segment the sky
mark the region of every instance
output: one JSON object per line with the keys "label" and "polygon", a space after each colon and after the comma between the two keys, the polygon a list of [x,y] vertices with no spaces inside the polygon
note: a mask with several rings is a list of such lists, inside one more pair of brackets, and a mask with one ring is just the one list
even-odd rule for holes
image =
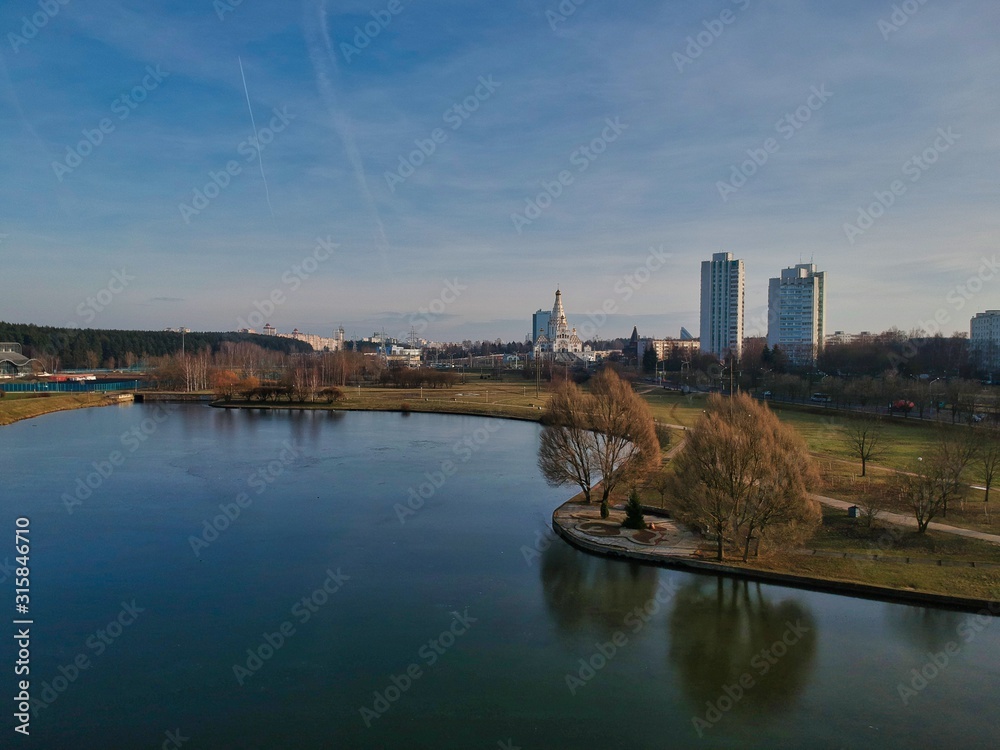
{"label": "sky", "polygon": [[747,334],[763,334],[768,279],[785,267],[810,260],[827,273],[827,330],[966,330],[972,313],[998,307],[1000,120],[1000,6],[993,0],[841,0],[836,3],[748,0],[613,3],[606,0],[501,0],[495,3],[422,0],[131,0],[6,0],[0,17],[0,321],[106,328],[233,330],[247,325],[328,335],[341,324],[349,337],[415,332],[431,340],[525,339],[535,309],[549,309],[560,286],[570,324],[594,336],[677,336],[682,325],[698,335],[700,262],[723,250],[745,260]]}

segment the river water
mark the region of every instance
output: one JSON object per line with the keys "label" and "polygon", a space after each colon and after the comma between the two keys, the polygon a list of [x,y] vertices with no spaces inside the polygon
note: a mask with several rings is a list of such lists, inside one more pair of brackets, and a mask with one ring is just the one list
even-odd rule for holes
{"label": "river water", "polygon": [[13,733],[15,640],[7,634],[0,658],[8,710],[2,747],[87,748],[717,748],[994,747],[1000,666],[1000,620],[635,565],[579,553],[551,535],[550,512],[573,490],[548,488],[536,468],[538,425],[461,416],[216,410],[206,406],[137,404],[53,414],[0,429],[2,494],[1,592],[13,614],[14,519],[30,519],[30,691],[35,704],[28,739]]}

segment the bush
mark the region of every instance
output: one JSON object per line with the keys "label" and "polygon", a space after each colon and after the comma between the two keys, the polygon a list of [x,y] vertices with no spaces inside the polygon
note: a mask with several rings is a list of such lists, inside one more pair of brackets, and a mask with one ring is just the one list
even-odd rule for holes
{"label": "bush", "polygon": [[672,435],[672,430],[665,425],[657,423],[655,427],[656,436],[661,450],[666,450],[670,446]]}
{"label": "bush", "polygon": [[327,404],[331,404],[337,401],[342,401],[345,397],[343,393],[339,388],[331,386],[321,389],[318,394],[319,397],[326,401]]}
{"label": "bush", "polygon": [[630,492],[626,508],[626,517],[621,526],[626,528],[642,530],[647,528],[644,518],[643,512],[638,492],[634,487]]}
{"label": "bush", "polygon": [[400,410],[404,415],[408,415],[411,411],[411,405],[407,402],[402,402],[400,406]]}

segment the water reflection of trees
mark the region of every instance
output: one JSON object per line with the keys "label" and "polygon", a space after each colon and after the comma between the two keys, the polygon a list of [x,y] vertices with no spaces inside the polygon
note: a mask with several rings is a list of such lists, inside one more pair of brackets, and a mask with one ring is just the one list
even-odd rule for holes
{"label": "water reflection of trees", "polygon": [[575,632],[586,626],[593,627],[603,635],[609,636],[618,630],[626,629],[624,622],[626,615],[636,607],[642,607],[654,596],[660,572],[657,568],[619,560],[612,560],[582,553],[560,539],[555,539],[542,554],[540,573],[546,605],[558,628],[564,633]]}
{"label": "water reflection of trees", "polygon": [[[705,712],[706,702],[716,705],[726,686],[739,685],[742,676],[749,675],[753,684],[733,706],[733,713],[773,713],[790,705],[807,684],[815,658],[817,635],[815,621],[810,611],[799,600],[787,599],[775,603],[765,594],[760,585],[745,580],[721,578],[715,579],[698,576],[683,585],[677,594],[669,622],[671,640],[668,658],[678,674],[680,686],[700,714]],[[787,647],[778,647],[774,653],[769,650],[785,636]]]}
{"label": "water reflection of trees", "polygon": [[889,626],[922,654],[927,651],[940,651],[951,641],[959,642],[958,628],[960,623],[969,616],[960,612],[922,607],[894,605],[887,605],[886,617]]}

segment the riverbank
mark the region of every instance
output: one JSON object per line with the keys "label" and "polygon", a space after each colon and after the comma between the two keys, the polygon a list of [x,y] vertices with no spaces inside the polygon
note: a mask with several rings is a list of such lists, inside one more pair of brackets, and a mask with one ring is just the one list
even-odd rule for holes
{"label": "riverbank", "polygon": [[555,533],[573,546],[589,553],[692,571],[729,575],[794,587],[860,597],[927,605],[1000,615],[1000,570],[995,567],[906,565],[897,562],[802,554],[793,554],[745,563],[736,560],[714,561],[712,545],[669,518],[650,515],[646,519],[653,527],[642,532],[620,528],[625,513],[616,507],[607,520],[600,519],[598,504],[585,505],[575,497],[555,509],[551,519]]}
{"label": "riverbank", "polygon": [[548,394],[528,396],[527,387],[490,385],[490,387],[464,388],[454,390],[374,388],[360,390],[346,389],[344,398],[334,403],[305,402],[215,401],[210,405],[217,408],[313,411],[383,411],[407,413],[433,413],[491,417],[540,422]]}
{"label": "riverbank", "polygon": [[17,395],[9,394],[0,399],[0,426],[4,426],[15,422],[40,416],[50,413],[76,409],[103,406],[118,402],[101,393],[66,393],[68,394],[22,397]]}

